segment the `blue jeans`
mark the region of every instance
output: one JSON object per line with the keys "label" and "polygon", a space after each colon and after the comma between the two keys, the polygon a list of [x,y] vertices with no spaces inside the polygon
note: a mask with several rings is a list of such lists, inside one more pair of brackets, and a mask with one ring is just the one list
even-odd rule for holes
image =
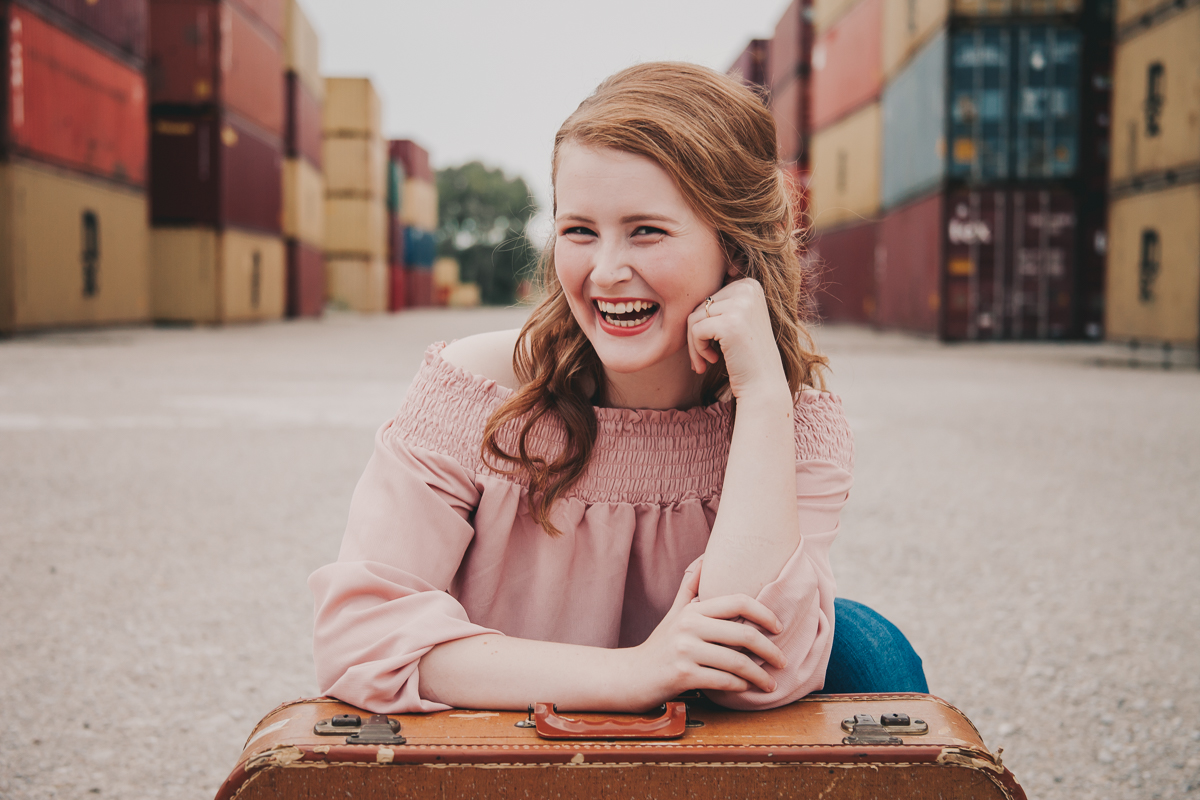
{"label": "blue jeans", "polygon": [[920,658],[902,633],[892,623],[865,605],[841,598],[835,598],[834,639],[822,694],[915,692],[929,693]]}

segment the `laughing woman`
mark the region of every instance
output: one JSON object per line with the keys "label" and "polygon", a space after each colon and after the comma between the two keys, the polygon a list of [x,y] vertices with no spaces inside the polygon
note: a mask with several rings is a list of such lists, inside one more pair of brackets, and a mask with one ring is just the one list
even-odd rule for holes
{"label": "laughing woman", "polygon": [[818,691],[925,691],[920,661],[899,631],[864,606],[836,599],[829,553],[851,485],[852,440],[838,398],[820,390],[825,359],[817,355],[797,313],[802,304],[795,211],[777,156],[773,119],[757,96],[723,75],[692,65],[660,63],[629,68],[604,82],[559,129],[553,150],[554,234],[541,263],[546,296],[521,330],[482,335],[431,348],[397,415],[377,435],[375,452],[355,492],[339,559],[309,579],[316,600],[315,655],[321,691],[379,714],[463,708],[521,709],[540,699],[578,710],[645,710],[691,688],[730,708],[771,708]]}

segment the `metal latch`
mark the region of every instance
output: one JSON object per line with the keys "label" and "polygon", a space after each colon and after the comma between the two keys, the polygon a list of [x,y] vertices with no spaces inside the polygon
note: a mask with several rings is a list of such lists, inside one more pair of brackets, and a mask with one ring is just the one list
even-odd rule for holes
{"label": "metal latch", "polygon": [[347,744],[406,744],[406,739],[399,734],[401,727],[400,721],[383,715],[372,715],[364,725],[360,716],[352,714],[342,714],[318,722],[314,727],[314,734],[325,736],[345,735]]}
{"label": "metal latch", "polygon": [[841,726],[850,735],[843,738],[843,744],[903,744],[902,736],[925,735],[928,731],[928,724],[919,719],[911,720],[907,714],[899,713],[889,713],[881,716],[881,720],[877,723],[872,715],[860,714],[842,721]]}

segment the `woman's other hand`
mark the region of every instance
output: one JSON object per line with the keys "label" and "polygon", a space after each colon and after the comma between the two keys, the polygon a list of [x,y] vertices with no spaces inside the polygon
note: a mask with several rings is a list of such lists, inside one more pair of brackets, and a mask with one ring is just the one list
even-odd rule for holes
{"label": "woman's other hand", "polygon": [[787,385],[781,358],[776,344],[764,293],[760,284],[752,278],[745,278],[730,283],[700,304],[688,317],[688,346],[692,369],[701,375],[724,354],[732,394],[740,400],[760,390],[772,390]]}

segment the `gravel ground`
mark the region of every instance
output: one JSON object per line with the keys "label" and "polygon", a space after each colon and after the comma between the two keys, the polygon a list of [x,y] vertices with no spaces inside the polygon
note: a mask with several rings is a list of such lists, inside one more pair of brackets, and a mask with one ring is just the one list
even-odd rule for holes
{"label": "gravel ground", "polygon": [[[129,329],[45,334],[0,341],[0,710],[0,797],[212,798],[256,720],[281,701],[315,693],[309,644],[312,605],[304,580],[313,569],[335,558],[350,494],[370,452],[373,429],[394,411],[427,342],[520,323],[519,310],[413,312],[373,319],[335,313],[322,320],[218,329]],[[964,709],[1035,799],[1200,797],[1200,372],[1121,368],[1111,348],[1083,345],[946,346],[909,337],[830,327],[818,335],[835,368],[829,383],[843,398],[857,441],[856,485],[834,556],[842,595],[870,603],[901,626],[923,656],[932,690]]]}

